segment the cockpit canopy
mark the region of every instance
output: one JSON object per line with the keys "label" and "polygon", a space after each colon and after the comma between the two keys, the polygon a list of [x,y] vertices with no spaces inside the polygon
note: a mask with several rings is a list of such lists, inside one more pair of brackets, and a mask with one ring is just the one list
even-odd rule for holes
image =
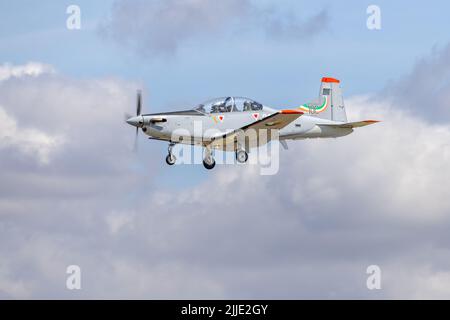
{"label": "cockpit canopy", "polygon": [[222,98],[218,98],[204,102],[196,107],[195,110],[204,113],[222,113],[231,112],[254,111],[258,111],[263,109],[263,105],[251,99],[246,98],[242,97],[224,97]]}

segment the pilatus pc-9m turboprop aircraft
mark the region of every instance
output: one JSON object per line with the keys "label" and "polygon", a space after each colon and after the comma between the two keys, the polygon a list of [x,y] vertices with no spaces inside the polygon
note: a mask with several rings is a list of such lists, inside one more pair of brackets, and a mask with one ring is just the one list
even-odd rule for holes
{"label": "pilatus pc-9m turboprop aircraft", "polygon": [[[344,136],[352,133],[354,128],[366,126],[378,122],[374,120],[367,120],[348,123],[339,81],[333,78],[323,77],[321,83],[318,102],[305,104],[291,109],[278,110],[270,108],[248,98],[236,97],[219,98],[205,102],[190,110],[150,114],[141,114],[141,93],[138,91],[137,104],[137,115],[133,117],[127,116],[126,122],[136,128],[136,137],[140,128],[151,139],[160,140],[169,142],[168,154],[166,158],[167,165],[175,165],[176,159],[172,152],[173,146],[177,143],[200,145],[205,148],[203,163],[206,169],[212,169],[216,164],[212,153],[216,149],[235,152],[237,162],[246,163],[251,148],[260,146],[266,143],[276,136],[283,147],[287,149],[286,140],[296,140],[310,138],[334,138]],[[279,133],[274,135],[272,129]]]}

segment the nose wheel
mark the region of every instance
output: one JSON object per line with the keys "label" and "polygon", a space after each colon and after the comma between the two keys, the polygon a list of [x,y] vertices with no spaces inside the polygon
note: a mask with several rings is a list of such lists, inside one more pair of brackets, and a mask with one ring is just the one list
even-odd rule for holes
{"label": "nose wheel", "polygon": [[168,154],[166,158],[166,163],[169,165],[174,165],[176,162],[176,157],[173,155],[172,150],[175,144],[174,143],[170,143],[168,149]]}
{"label": "nose wheel", "polygon": [[240,151],[236,151],[236,160],[240,163],[246,163],[248,159],[248,155],[246,151],[242,150],[238,150]]}

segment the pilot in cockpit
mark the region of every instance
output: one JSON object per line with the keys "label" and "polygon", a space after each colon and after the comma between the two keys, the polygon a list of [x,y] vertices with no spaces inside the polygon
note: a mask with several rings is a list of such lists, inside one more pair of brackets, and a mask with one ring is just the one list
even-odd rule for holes
{"label": "pilot in cockpit", "polygon": [[262,105],[254,101],[245,101],[243,107],[243,111],[257,111],[262,110]]}
{"label": "pilot in cockpit", "polygon": [[226,112],[225,102],[217,102],[211,106],[211,113],[221,113]]}
{"label": "pilot in cockpit", "polygon": [[254,101],[252,102],[251,103],[251,110],[255,111],[262,110],[263,108],[263,106],[259,103]]}

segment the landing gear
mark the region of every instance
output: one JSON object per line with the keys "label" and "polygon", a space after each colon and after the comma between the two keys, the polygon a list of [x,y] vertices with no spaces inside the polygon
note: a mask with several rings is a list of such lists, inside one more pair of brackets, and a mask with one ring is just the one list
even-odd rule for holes
{"label": "landing gear", "polygon": [[167,155],[166,159],[166,163],[169,165],[174,165],[176,162],[176,157],[173,155],[169,155],[171,154]]}
{"label": "landing gear", "polygon": [[246,163],[248,159],[248,155],[246,151],[242,150],[238,150],[237,152],[236,150],[236,160],[240,163]]}
{"label": "landing gear", "polygon": [[216,163],[215,164],[215,160],[212,158],[211,157],[211,162],[207,162],[207,160],[205,159],[203,160],[203,164],[206,169],[210,170],[214,168]]}
{"label": "landing gear", "polygon": [[205,150],[205,156],[203,160],[203,164],[206,169],[210,170],[214,168],[216,163],[213,157],[211,149],[207,148]]}
{"label": "landing gear", "polygon": [[176,157],[173,155],[172,150],[175,144],[176,143],[170,143],[168,149],[168,154],[166,158],[166,163],[169,165],[174,165],[176,162]]}

